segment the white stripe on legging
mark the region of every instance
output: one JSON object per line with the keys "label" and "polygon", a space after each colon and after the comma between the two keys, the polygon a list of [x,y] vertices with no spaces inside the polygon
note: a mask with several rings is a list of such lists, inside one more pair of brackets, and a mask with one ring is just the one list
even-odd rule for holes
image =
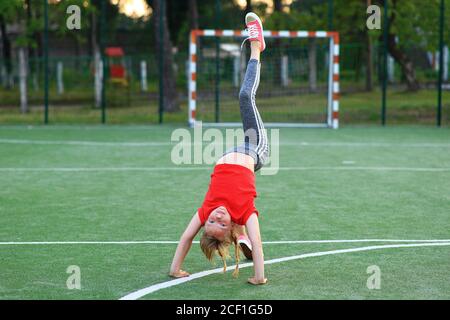
{"label": "white stripe on legging", "polygon": [[259,134],[259,138],[258,144],[256,148],[256,152],[259,156],[261,155],[261,151],[265,149],[267,142],[265,138],[265,134],[263,122],[262,121],[258,110],[256,106],[255,95],[256,97],[256,91],[259,86],[260,80],[260,64],[258,61],[257,68],[256,77],[254,85],[252,89],[251,102],[258,128]]}
{"label": "white stripe on legging", "polygon": [[[252,86],[251,95],[250,97],[255,119],[257,125],[258,135],[261,136],[260,134],[261,132],[261,128],[257,114],[255,99],[257,87],[259,86],[258,76],[259,72],[259,61],[257,62],[255,78],[254,82]],[[259,155],[258,151],[261,140],[261,138],[256,147],[256,153]]]}
{"label": "white stripe on legging", "polygon": [[[259,123],[261,128],[260,137],[260,141],[261,145],[258,150],[258,147],[257,149],[257,154],[260,156],[265,153],[265,151],[268,147],[268,143],[265,128],[258,109],[256,106],[256,101],[254,101],[254,108],[256,113],[257,119]],[[260,65],[257,66],[259,66],[258,71],[258,83],[257,88],[259,87],[260,79]],[[255,97],[256,95],[256,90],[255,92]]]}
{"label": "white stripe on legging", "polygon": [[259,112],[256,105],[256,92],[259,87],[260,81],[260,65],[259,61],[257,65],[256,80],[256,84],[254,92],[252,93],[252,97],[251,101],[252,103],[252,107],[254,111],[255,118],[258,124],[259,130],[258,134],[259,138],[259,140],[256,149],[258,156],[260,155],[261,147],[263,143],[262,139],[263,139],[262,135],[264,128],[263,124],[260,117]]}
{"label": "white stripe on legging", "polygon": [[258,125],[259,131],[258,133],[259,139],[256,149],[256,152],[259,157],[262,148],[261,147],[263,143],[262,139],[264,138],[262,136],[264,128],[263,124],[259,115],[259,112],[256,105],[256,92],[259,87],[260,81],[260,65],[259,61],[257,65],[256,80],[256,84],[253,94],[252,92],[252,97],[251,101],[252,103],[252,107],[254,111],[255,119]]}

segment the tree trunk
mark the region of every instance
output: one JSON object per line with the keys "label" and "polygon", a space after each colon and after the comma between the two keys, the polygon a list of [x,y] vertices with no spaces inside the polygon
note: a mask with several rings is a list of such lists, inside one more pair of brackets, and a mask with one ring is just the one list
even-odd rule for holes
{"label": "tree trunk", "polygon": [[[273,45],[274,49],[272,52],[272,55],[275,62],[273,81],[274,81],[274,85],[280,85],[281,83],[281,74],[282,60],[283,52],[280,39],[276,38]],[[274,12],[281,12],[282,10],[282,5],[281,0],[275,0],[273,1],[274,5]]]}
{"label": "tree trunk", "polygon": [[90,28],[90,34],[91,32],[90,38],[91,52],[90,52],[94,60],[99,50],[99,47],[97,35],[97,28],[98,22],[96,13],[92,13],[91,15]]}
{"label": "tree trunk", "polygon": [[74,40],[75,52],[75,66],[76,70],[80,70],[80,55],[81,51],[80,44],[76,36],[72,39]]}
{"label": "tree trunk", "polygon": [[103,62],[101,58],[101,54],[99,48],[98,50],[98,46],[96,50],[94,53],[94,80],[95,102],[95,107],[99,109],[102,105],[102,95],[103,81],[104,73]]}
{"label": "tree trunk", "polygon": [[317,42],[315,38],[309,38],[308,43],[308,54],[309,76],[309,87],[310,91],[314,93],[315,92],[317,91],[317,46],[316,42]]}
{"label": "tree trunk", "polygon": [[246,12],[252,12],[253,10],[251,0],[247,0],[246,3]]}
{"label": "tree trunk", "polygon": [[[101,108],[102,102],[103,71],[103,62],[101,58],[101,50],[98,38],[98,24],[99,22],[97,13],[93,12],[91,13],[90,28],[90,53],[92,57],[92,61],[91,65],[93,69],[94,76],[95,108]],[[97,10],[101,10],[100,4],[96,1],[92,1],[93,5]]]}
{"label": "tree trunk", "polygon": [[396,35],[391,33],[390,29],[396,17],[395,14],[395,9],[397,4],[397,0],[392,0],[394,10],[390,18],[389,24],[388,45],[388,51],[395,60],[401,66],[402,72],[405,78],[408,91],[417,91],[421,88],[417,79],[413,62],[409,58],[397,45],[396,39]]}
{"label": "tree trunk", "polygon": [[[162,73],[164,93],[163,95],[164,99],[164,110],[170,112],[175,112],[180,110],[180,106],[179,106],[176,88],[176,81],[174,69],[172,45],[170,38],[170,31],[168,27],[167,16],[167,10],[164,10],[164,14],[162,18],[164,33],[163,44],[160,40],[160,15],[161,13],[159,0],[152,1],[154,14],[153,17],[155,36],[156,48],[158,48],[158,64],[163,64],[163,75]],[[160,56],[159,51],[160,46],[163,46],[164,52],[163,57]]]}
{"label": "tree trunk", "polygon": [[189,0],[189,9],[190,19],[189,21],[191,30],[195,29],[199,29],[198,16],[198,11],[197,0]]}
{"label": "tree trunk", "polygon": [[[369,92],[373,90],[373,69],[373,49],[372,40],[368,31],[368,29],[367,28],[365,32],[366,40],[366,55],[365,53],[366,59],[366,91],[370,91]],[[372,4],[372,0],[367,0],[367,7],[368,7]]]}
{"label": "tree trunk", "polygon": [[27,113],[28,111],[27,90],[27,74],[28,76],[27,68],[28,64],[26,50],[23,48],[19,48],[18,54],[19,56],[19,69],[20,91],[20,107],[21,113]]}
{"label": "tree trunk", "polygon": [[[32,79],[33,86],[35,91],[39,91],[39,87],[37,73],[37,50],[33,46],[29,40],[27,45],[28,57],[27,61],[30,75]],[[26,0],[26,23],[27,33],[30,33],[29,29],[30,29],[32,21],[36,18],[33,16],[32,5],[31,6],[32,0]],[[35,31],[32,34],[32,38],[36,41],[37,36]]]}
{"label": "tree trunk", "polygon": [[373,89],[373,58],[372,60],[373,54],[373,48],[371,39],[368,33],[367,32],[366,41],[367,45],[366,50],[366,91],[372,91]]}
{"label": "tree trunk", "polygon": [[3,16],[0,13],[0,32],[2,40],[2,53],[4,62],[4,66],[6,73],[6,88],[9,89],[13,86],[10,80],[11,79],[12,71],[11,49],[11,43],[6,32],[6,24]]}
{"label": "tree trunk", "polygon": [[395,60],[401,66],[402,72],[405,78],[408,91],[418,91],[420,88],[419,82],[417,80],[415,70],[413,63],[409,57],[402,51],[398,47],[396,43],[396,36],[393,34],[389,34],[388,39],[388,50],[391,55]]}
{"label": "tree trunk", "polygon": [[[32,16],[31,1],[29,0],[27,0],[25,1],[26,5],[26,32],[29,33],[29,29],[32,21]],[[29,41],[27,47],[29,57],[33,57],[34,56],[33,51],[34,51],[32,46],[31,45]]]}
{"label": "tree trunk", "polygon": [[274,11],[277,12],[281,12],[282,10],[282,1],[280,0],[275,0],[273,1],[274,5]]}

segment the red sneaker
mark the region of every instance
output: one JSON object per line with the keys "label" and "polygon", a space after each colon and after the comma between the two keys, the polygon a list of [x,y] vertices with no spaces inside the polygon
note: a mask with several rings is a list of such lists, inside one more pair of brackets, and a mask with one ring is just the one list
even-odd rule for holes
{"label": "red sneaker", "polygon": [[244,235],[240,235],[238,238],[238,243],[240,246],[243,252],[245,257],[250,260],[252,260],[252,246],[250,241],[248,237]]}
{"label": "red sneaker", "polygon": [[246,15],[245,19],[248,32],[249,36],[245,39],[241,45],[241,50],[243,45],[247,40],[252,41],[259,41],[260,43],[260,51],[262,52],[265,50],[266,46],[263,34],[263,28],[262,23],[260,19],[255,13],[251,12]]}

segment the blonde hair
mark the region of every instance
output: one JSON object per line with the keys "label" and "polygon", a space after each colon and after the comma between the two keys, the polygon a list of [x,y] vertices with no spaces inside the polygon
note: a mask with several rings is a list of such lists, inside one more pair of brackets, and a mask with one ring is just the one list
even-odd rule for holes
{"label": "blonde hair", "polygon": [[206,230],[203,234],[200,240],[200,246],[207,259],[212,262],[214,258],[215,252],[220,256],[222,260],[224,265],[223,272],[226,272],[227,265],[225,260],[230,257],[229,252],[229,247],[233,242],[235,249],[235,254],[236,266],[232,276],[237,277],[239,274],[240,248],[237,242],[238,234],[233,226],[230,232],[226,235],[224,240],[221,241],[213,237],[214,236],[207,235]]}

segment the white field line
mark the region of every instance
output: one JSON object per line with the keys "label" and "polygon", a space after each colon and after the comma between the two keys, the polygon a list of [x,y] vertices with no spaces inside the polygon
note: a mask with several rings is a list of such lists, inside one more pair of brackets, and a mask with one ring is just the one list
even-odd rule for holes
{"label": "white field line", "polygon": [[450,148],[450,143],[395,143],[373,142],[333,142],[284,142],[279,145],[286,146],[313,146],[313,147],[317,146],[338,147],[401,147],[422,148],[427,148],[432,147],[442,148],[440,147]]}
{"label": "white field line", "polygon": [[5,144],[20,144],[43,145],[68,145],[91,146],[102,146],[137,147],[167,146],[172,145],[172,143],[162,142],[112,142],[90,141],[73,141],[63,140],[59,141],[55,140],[31,140],[9,139],[0,139],[0,143]]}
{"label": "white field line", "polygon": [[[439,243],[428,243],[406,244],[383,245],[362,247],[345,249],[326,251],[316,252],[269,260],[268,260],[263,263],[266,265],[307,258],[312,257],[316,257],[346,253],[360,252],[367,251],[384,249],[397,248],[425,247],[430,246],[450,246],[450,242]],[[136,291],[123,296],[120,300],[136,300],[142,297],[160,290],[182,284],[193,280],[222,272],[224,268],[218,268],[216,269],[208,270],[192,274],[188,277],[180,278],[156,284]],[[241,269],[244,268],[253,266],[253,263],[246,263],[239,266]],[[229,266],[226,270],[234,270],[235,266]]]}
{"label": "white field line", "polygon": [[208,166],[178,167],[174,166],[172,167],[102,167],[55,167],[29,168],[25,167],[19,168],[0,168],[0,172],[15,172],[40,171],[47,172],[45,171],[53,172],[51,171],[58,172],[100,172],[104,171],[108,172],[119,171],[119,172],[126,171],[184,171],[203,170],[212,169],[212,167]]}
{"label": "white field line", "polygon": [[450,171],[450,167],[390,167],[370,167],[360,166],[356,167],[356,166],[351,167],[345,166],[326,166],[322,167],[280,167],[279,170],[294,171],[322,170],[341,171],[401,171],[424,172],[443,172]]}
{"label": "white field line", "polygon": [[[211,165],[207,166],[194,166],[150,167],[6,167],[0,168],[0,172],[115,172],[138,171],[143,172],[147,171],[151,172],[154,171],[158,172],[167,171],[185,171],[208,170],[212,169]],[[350,171],[395,171],[418,172],[450,172],[450,167],[393,167],[347,166],[306,166],[302,167],[283,167],[277,168],[281,171]]]}
{"label": "white field line", "polygon": [[99,125],[88,125],[84,126],[72,125],[53,125],[49,126],[35,125],[0,125],[0,131],[5,131],[7,130],[24,132],[33,130],[36,132],[61,131],[61,130],[68,131],[73,131],[77,132],[84,131],[105,131],[105,129],[109,131],[139,131],[156,132],[161,130],[161,127],[157,125],[152,126],[148,125],[140,125],[136,124],[132,125],[109,124],[105,127],[105,125],[97,124]]}
{"label": "white field line", "polygon": [[[130,142],[122,141],[124,142],[86,141],[64,140],[46,140],[6,139],[4,138],[0,140],[0,144],[14,144],[49,145],[68,145],[91,146],[125,147],[147,147],[174,146],[180,142]],[[308,142],[283,142],[275,145],[283,146],[316,147],[326,146],[324,147],[400,147],[423,148],[450,148],[450,143],[395,143],[373,142]],[[184,144],[193,146],[199,144],[187,142]],[[223,143],[216,142],[214,145],[223,145]],[[204,145],[210,144],[205,141]]]}
{"label": "white field line", "polygon": [[[450,242],[450,239],[429,239],[421,240],[417,239],[413,240],[405,239],[354,239],[344,240],[338,239],[336,240],[293,240],[271,241],[264,241],[263,245],[280,244],[311,244],[334,243],[364,243],[373,242],[412,243],[429,243]],[[178,241],[154,241],[148,240],[150,241],[20,241],[0,242],[0,245],[75,245],[123,245],[146,244],[178,244]],[[200,241],[193,241],[197,245]]]}

